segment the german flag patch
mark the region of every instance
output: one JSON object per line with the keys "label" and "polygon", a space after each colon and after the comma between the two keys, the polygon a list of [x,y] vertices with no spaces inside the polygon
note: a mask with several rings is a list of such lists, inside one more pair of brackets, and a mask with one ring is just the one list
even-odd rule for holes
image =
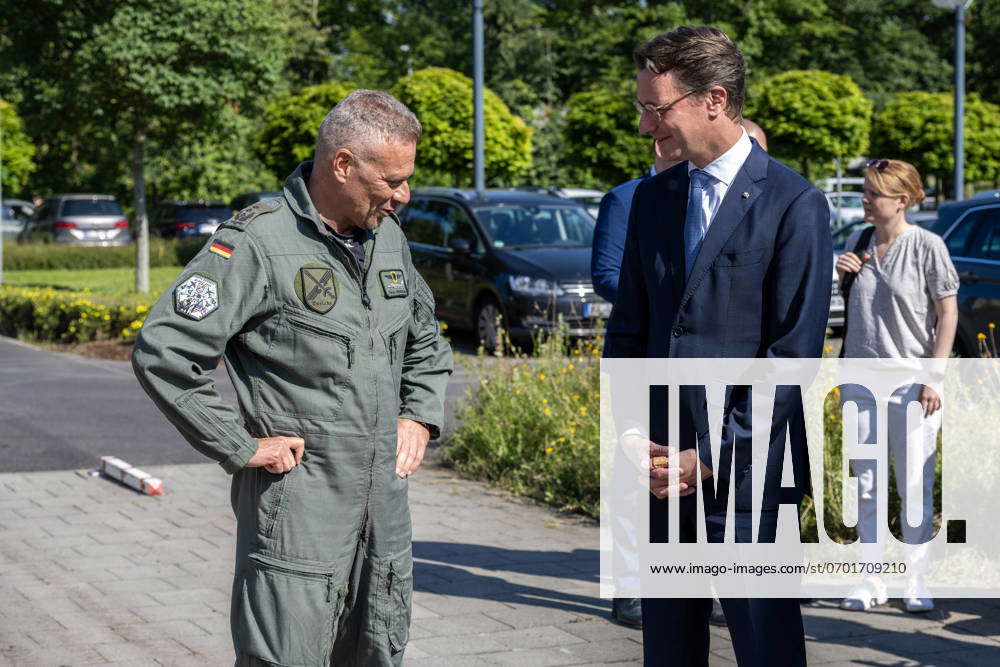
{"label": "german flag patch", "polygon": [[210,251],[226,259],[228,259],[232,256],[233,252],[233,248],[219,242],[213,242],[210,247]]}

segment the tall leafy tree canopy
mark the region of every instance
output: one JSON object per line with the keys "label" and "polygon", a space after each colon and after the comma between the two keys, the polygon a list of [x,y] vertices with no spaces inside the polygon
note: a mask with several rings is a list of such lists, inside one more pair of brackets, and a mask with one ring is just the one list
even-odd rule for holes
{"label": "tall leafy tree canopy", "polygon": [[[899,94],[876,116],[872,134],[872,153],[908,160],[924,175],[935,175],[942,181],[948,182],[955,164],[952,146],[954,111],[954,97],[947,93],[908,92]],[[968,181],[985,180],[1000,181],[1000,106],[985,101],[973,93],[966,101],[965,130],[965,174]]]}
{"label": "tall leafy tree canopy", "polygon": [[776,156],[799,166],[803,174],[808,178],[816,166],[840,158],[847,158],[864,154],[868,146],[872,105],[850,77],[817,70],[794,70],[770,77],[762,82],[751,99],[746,113],[767,130],[770,151]]}
{"label": "tall leafy tree canopy", "polygon": [[0,173],[4,196],[8,196],[25,193],[29,175],[35,170],[34,156],[35,148],[29,137],[24,133],[22,121],[12,105],[0,99],[0,137],[3,141],[0,145]]}
{"label": "tall leafy tree canopy", "polygon": [[[392,88],[392,93],[411,108],[421,122],[425,133],[418,149],[414,184],[433,184],[457,186],[470,186],[472,181],[473,140],[472,80],[461,73],[444,68],[428,68],[404,77]],[[523,120],[512,113],[500,98],[488,88],[484,93],[485,165],[488,185],[509,186],[522,178],[531,167],[531,130]]]}

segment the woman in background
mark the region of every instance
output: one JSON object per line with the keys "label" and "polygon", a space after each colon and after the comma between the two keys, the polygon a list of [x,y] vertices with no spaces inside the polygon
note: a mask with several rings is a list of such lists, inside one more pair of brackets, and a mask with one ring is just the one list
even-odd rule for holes
{"label": "woman in background", "polygon": [[[845,247],[849,249],[835,263],[842,285],[846,274],[856,274],[846,305],[848,324],[843,343],[845,357],[884,358],[947,358],[951,351],[957,324],[958,277],[942,238],[924,229],[906,222],[905,211],[925,198],[920,177],[913,165],[900,160],[878,159],[867,164],[862,203],[866,220],[875,227],[868,244],[854,252],[863,231],[853,233]],[[916,529],[903,520],[903,536],[905,543],[922,545],[910,552],[907,561],[908,584],[903,599],[907,611],[922,612],[933,610],[933,600],[921,577],[927,567],[928,541],[932,534],[934,469],[937,435],[941,421],[941,397],[927,385],[914,384],[907,393],[893,396],[888,410],[890,442],[896,485],[904,499],[923,493],[922,521]],[[875,469],[871,464],[852,465],[859,484],[858,530],[862,543],[875,522],[876,506]],[[842,608],[863,611],[887,601],[886,586],[878,576],[869,577],[841,603]],[[875,442],[875,434],[870,432],[876,407],[861,396],[845,390],[841,402],[854,401],[858,406],[859,442]],[[923,446],[923,457],[904,468],[904,453],[907,445],[906,406],[914,400],[921,404],[923,416],[908,437]],[[880,562],[883,550],[872,544],[865,561]]]}

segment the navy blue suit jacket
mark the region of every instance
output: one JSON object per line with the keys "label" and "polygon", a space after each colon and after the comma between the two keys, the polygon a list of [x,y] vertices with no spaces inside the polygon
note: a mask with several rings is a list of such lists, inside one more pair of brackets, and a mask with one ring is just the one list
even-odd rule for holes
{"label": "navy blue suit jacket", "polygon": [[602,198],[593,238],[591,264],[591,270],[594,292],[614,305],[617,296],[619,277],[632,199],[639,184],[651,175],[648,171],[642,177],[630,180],[612,189]]}
{"label": "navy blue suit jacket", "polygon": [[[689,277],[685,282],[684,227],[689,187],[688,162],[681,163],[639,183],[632,203],[617,296],[608,324],[604,356],[610,358],[682,357],[686,358],[821,357],[831,293],[832,254],[828,206],[822,192],[754,144],[751,153],[736,176],[711,223]],[[749,437],[749,398],[732,393],[723,439]],[[807,465],[803,441],[791,445],[796,462],[797,500],[808,487],[808,477],[801,466]],[[747,470],[736,467],[737,509],[749,508],[739,489]],[[697,440],[707,437],[707,426],[693,409]],[[796,410],[792,400],[781,401],[775,404],[785,406],[790,416]],[[694,445],[682,431],[681,449]],[[784,429],[771,445],[784,444]],[[765,499],[765,507],[774,506],[778,498]]]}

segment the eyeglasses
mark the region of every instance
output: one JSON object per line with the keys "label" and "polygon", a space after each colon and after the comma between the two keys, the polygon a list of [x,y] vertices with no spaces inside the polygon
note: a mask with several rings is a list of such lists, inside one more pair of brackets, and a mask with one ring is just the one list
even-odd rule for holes
{"label": "eyeglasses", "polygon": [[870,169],[874,168],[875,170],[880,172],[887,168],[890,164],[889,160],[885,159],[871,159],[866,165],[865,169]]}
{"label": "eyeglasses", "polygon": [[663,105],[655,106],[651,104],[644,104],[634,99],[634,105],[639,114],[646,112],[651,113],[656,117],[658,121],[662,120],[663,114],[670,110],[675,105],[687,97],[699,91],[695,90],[691,90],[675,100],[669,103]]}

